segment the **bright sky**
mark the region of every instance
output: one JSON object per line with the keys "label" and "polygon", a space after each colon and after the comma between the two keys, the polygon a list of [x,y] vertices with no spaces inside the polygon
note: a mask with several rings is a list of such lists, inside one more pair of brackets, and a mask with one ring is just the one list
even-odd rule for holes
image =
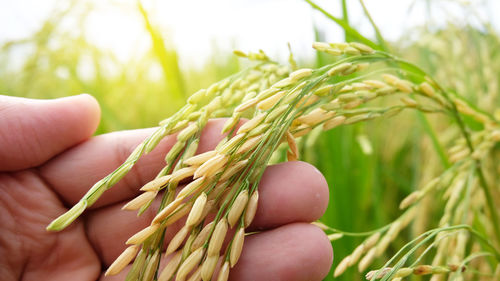
{"label": "bright sky", "polygon": [[[313,54],[309,46],[314,41],[313,26],[319,26],[324,31],[327,41],[341,41],[344,35],[337,26],[317,12],[312,10],[308,4],[301,0],[185,0],[181,1],[167,0],[142,0],[155,25],[159,26],[168,42],[174,45],[179,52],[181,63],[191,65],[201,65],[213,51],[214,46],[221,50],[241,49],[248,52],[262,49],[270,55],[283,59],[288,56],[286,43],[290,42],[293,50],[298,56],[307,57]],[[87,38],[101,48],[110,50],[123,60],[128,59],[147,50],[150,45],[150,40],[145,30],[143,21],[137,10],[135,0],[118,0],[112,1],[86,0],[78,1],[79,5],[92,4],[93,8],[83,27]],[[405,33],[409,27],[425,24],[431,17],[436,26],[443,25],[447,19],[462,22],[466,18],[471,19],[472,9],[465,14],[448,0],[431,1],[419,0],[365,0],[366,5],[386,38],[395,40]],[[45,0],[26,0],[20,1],[0,0],[0,44],[6,41],[25,38],[37,30],[54,9],[63,7],[71,1]],[[362,34],[372,35],[372,29],[364,16],[358,1],[349,0],[349,8],[351,24],[359,28]],[[486,9],[479,11],[479,16],[484,19],[493,20],[497,30],[500,25],[499,18],[487,13],[500,10],[500,1],[479,1],[469,1],[475,3],[487,2]],[[335,16],[341,16],[340,0],[319,0],[315,1]],[[73,18],[69,18],[61,25],[68,30],[80,28]],[[427,11],[427,2],[433,2],[432,17]]]}

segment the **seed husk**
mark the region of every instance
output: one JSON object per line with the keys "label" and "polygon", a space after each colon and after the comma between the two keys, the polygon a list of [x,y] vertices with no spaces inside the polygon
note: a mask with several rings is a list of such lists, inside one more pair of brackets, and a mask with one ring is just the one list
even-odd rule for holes
{"label": "seed husk", "polygon": [[211,255],[213,256],[208,256],[201,266],[201,277],[203,281],[207,281],[211,280],[214,271],[217,265],[219,259],[219,255]]}
{"label": "seed husk", "polygon": [[177,272],[176,279],[176,280],[180,281],[185,279],[190,272],[199,264],[202,258],[204,253],[204,249],[203,248],[199,248],[188,256],[184,262],[182,263]]}
{"label": "seed husk", "polygon": [[179,206],[165,221],[164,223],[166,227],[167,226],[171,225],[176,222],[183,217],[188,214],[190,210],[191,204],[188,204],[184,203],[180,205]]}
{"label": "seed husk", "polygon": [[281,92],[278,92],[273,95],[262,101],[257,104],[257,108],[261,110],[267,110],[274,106],[285,94],[287,92],[283,91],[279,91]]}
{"label": "seed husk", "polygon": [[196,179],[187,185],[178,193],[177,198],[184,198],[188,196],[193,193],[197,192],[204,187],[204,185],[205,177],[201,177]]}
{"label": "seed husk", "polygon": [[248,159],[246,159],[233,164],[231,164],[233,165],[224,171],[224,172],[218,180],[223,182],[227,180],[232,176],[234,175],[248,164]]}
{"label": "seed husk", "polygon": [[217,152],[213,150],[212,151],[208,151],[204,153],[191,157],[183,161],[183,163],[187,165],[198,166],[204,163],[208,160],[215,156]]}
{"label": "seed husk", "polygon": [[358,265],[358,269],[360,273],[361,272],[365,271],[368,267],[373,261],[375,257],[376,252],[376,248],[372,248],[361,260]]}
{"label": "seed husk", "polygon": [[221,248],[228,229],[228,227],[227,222],[225,218],[222,218],[217,224],[214,230],[208,246],[208,248],[207,255],[210,256],[214,255],[218,255]]}
{"label": "seed husk", "polygon": [[250,225],[254,218],[257,210],[259,194],[257,190],[255,190],[251,197],[250,197],[247,208],[245,212],[244,223],[246,228],[247,227]]}
{"label": "seed husk", "polygon": [[196,167],[184,167],[186,168],[182,168],[172,173],[170,181],[173,182],[179,182],[189,177],[193,176],[196,169]]}
{"label": "seed husk", "polygon": [[208,237],[209,234],[214,223],[213,221],[208,224],[204,226],[204,227],[197,236],[193,242],[191,246],[191,250],[193,251],[197,249],[203,245]]}
{"label": "seed husk", "polygon": [[170,203],[157,214],[153,220],[152,223],[157,223],[168,217],[178,206],[182,204],[183,198],[179,198],[178,196],[178,198]]}
{"label": "seed husk", "polygon": [[137,210],[148,203],[156,197],[157,193],[157,191],[147,191],[130,201],[122,207],[122,210]]}
{"label": "seed husk", "polygon": [[229,276],[229,269],[230,271],[229,263],[230,262],[226,261],[221,268],[221,270],[219,272],[217,279],[217,281],[227,281]]}
{"label": "seed husk", "polygon": [[141,188],[140,190],[143,191],[156,191],[160,189],[170,181],[171,175],[167,175],[155,179],[149,182],[142,187]]}
{"label": "seed husk", "polygon": [[195,179],[199,178],[203,176],[208,177],[212,176],[212,175],[226,164],[229,158],[225,155],[216,155],[208,160],[199,167],[198,168],[194,173],[194,177]]}
{"label": "seed husk", "polygon": [[240,218],[247,204],[249,198],[248,197],[248,190],[243,190],[236,198],[228,214],[228,222],[231,228],[233,227]]}
{"label": "seed husk", "polygon": [[160,225],[158,224],[153,224],[136,233],[126,241],[126,244],[140,244],[142,243],[154,233],[159,229]]}
{"label": "seed husk", "polygon": [[201,275],[201,267],[197,267],[199,268],[191,275],[187,281],[200,281],[202,280]]}
{"label": "seed husk", "polygon": [[339,276],[343,273],[344,273],[347,268],[348,268],[350,261],[351,257],[349,256],[347,256],[339,263],[334,272],[334,277],[338,277]]}
{"label": "seed husk", "polygon": [[110,266],[105,273],[105,276],[114,275],[118,274],[120,272],[133,260],[137,253],[140,248],[140,246],[136,245],[132,245],[125,249],[119,257],[115,259],[115,260]]}
{"label": "seed husk", "polygon": [[245,232],[243,228],[240,228],[235,235],[232,242],[230,250],[230,263],[232,269],[235,266],[239,259],[243,248]]}
{"label": "seed husk", "polygon": [[147,265],[145,271],[144,269],[144,274],[142,280],[145,281],[151,281],[153,278],[155,274],[159,260],[160,256],[159,251],[158,249],[153,255],[149,261]]}
{"label": "seed husk", "polygon": [[246,152],[254,148],[262,139],[262,135],[258,135],[256,136],[246,140],[238,149],[236,153],[239,154],[245,153]]}
{"label": "seed husk", "polygon": [[159,276],[158,281],[167,281],[171,279],[175,273],[175,272],[181,261],[182,256],[182,252],[177,252],[168,262],[164,268]]}
{"label": "seed husk", "polygon": [[187,226],[183,226],[170,241],[166,250],[166,255],[168,255],[176,251],[185,239],[191,228]]}
{"label": "seed husk", "polygon": [[199,222],[202,217],[203,211],[205,206],[207,202],[207,197],[206,193],[202,193],[195,201],[186,221],[186,226],[193,226],[199,223]]}
{"label": "seed husk", "polygon": [[329,130],[343,124],[346,119],[346,117],[344,116],[338,116],[326,121],[323,125],[323,130]]}

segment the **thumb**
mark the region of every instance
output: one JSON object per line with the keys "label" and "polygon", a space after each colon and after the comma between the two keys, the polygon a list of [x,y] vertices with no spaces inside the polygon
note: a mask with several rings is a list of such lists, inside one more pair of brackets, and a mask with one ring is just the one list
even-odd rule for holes
{"label": "thumb", "polygon": [[91,96],[87,94],[51,100],[38,100],[4,96],[0,96],[0,171],[11,171],[38,166],[68,148],[90,137],[96,130],[100,117],[100,110],[97,101]]}

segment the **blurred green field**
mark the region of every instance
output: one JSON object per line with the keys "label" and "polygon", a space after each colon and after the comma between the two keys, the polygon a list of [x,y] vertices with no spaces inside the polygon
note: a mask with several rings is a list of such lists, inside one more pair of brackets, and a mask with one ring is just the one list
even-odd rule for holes
{"label": "blurred green field", "polygon": [[[76,11],[69,9],[52,15],[37,32],[24,40],[7,43],[0,47],[0,94],[33,98],[53,98],[88,92],[99,101],[102,109],[102,119],[97,134],[120,130],[154,126],[182,106],[190,94],[244,68],[247,62],[240,61],[231,53],[215,53],[212,60],[199,69],[180,68],[176,50],[162,38],[162,34],[149,19],[147,12],[138,8],[144,20],[143,25],[150,35],[152,48],[139,59],[124,63],[117,60],[111,53],[100,50],[84,39],[83,31],[76,31],[77,35],[58,32],[57,25],[65,17],[73,17]],[[360,232],[372,230],[385,225],[402,213],[398,208],[399,202],[419,185],[442,172],[449,164],[442,152],[456,135],[456,130],[449,127],[449,119],[437,116],[427,116],[414,112],[405,112],[392,119],[385,119],[339,128],[326,132],[314,132],[300,141],[302,160],[312,163],[325,175],[330,187],[330,204],[322,220],[330,226],[347,231]],[[465,22],[452,22],[440,30],[425,25],[417,28],[406,38],[386,43],[392,51],[426,70],[445,86],[491,115],[499,115],[500,35],[487,23],[473,26]],[[424,215],[434,208],[429,204],[427,209],[418,210],[423,214],[415,224],[401,234],[384,257],[371,267],[379,266],[408,240],[411,235],[437,225],[437,218]],[[333,242],[335,258],[332,270],[341,259],[352,251],[363,239],[346,237]],[[10,68],[13,51],[28,47],[30,51],[19,68]],[[363,280],[354,267],[334,280]],[[330,59],[322,53],[315,60],[301,63],[310,66],[322,66]],[[330,26],[318,26],[316,32],[318,41],[322,40],[321,33]],[[85,75],[81,68],[92,69],[91,76]],[[355,36],[346,31],[346,40],[353,40]],[[498,173],[487,176],[494,182]],[[415,277],[409,280],[429,280]],[[333,280],[332,273],[325,280]],[[162,75],[152,75],[152,70]],[[82,18],[86,13],[79,13]],[[59,44],[52,44],[55,39]]]}

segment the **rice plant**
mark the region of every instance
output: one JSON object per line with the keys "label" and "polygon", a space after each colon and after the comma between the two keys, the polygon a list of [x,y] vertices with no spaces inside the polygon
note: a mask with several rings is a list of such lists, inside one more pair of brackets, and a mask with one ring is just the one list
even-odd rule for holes
{"label": "rice plant", "polygon": [[[500,256],[494,245],[500,238],[496,206],[493,201],[491,188],[484,176],[481,160],[489,155],[496,142],[500,141],[498,122],[490,116],[473,108],[460,98],[448,92],[418,67],[384,51],[377,51],[361,43],[327,43],[317,42],[312,45],[316,50],[336,57],[335,62],[316,69],[303,68],[295,70],[272,61],[262,52],[248,54],[238,51],[237,55],[256,61],[255,66],[197,92],[188,99],[188,104],[175,114],[161,122],[159,129],[134,150],[128,159],[112,173],[95,184],[75,206],[50,224],[48,230],[61,230],[73,221],[128,172],[142,155],[148,153],[167,135],[177,134],[177,142],[165,156],[165,166],[155,179],[140,189],[144,192],[122,208],[143,213],[163,189],[162,203],[150,225],[132,236],[127,242],[129,246],[108,269],[107,274],[117,274],[130,262],[135,259],[127,280],[151,280],[155,275],[160,280],[185,280],[190,272],[204,280],[211,280],[217,261],[222,258],[223,265],[216,280],[227,280],[229,271],[237,262],[242,250],[246,227],[252,222],[258,202],[258,184],[266,165],[282,145],[287,146],[287,158],[289,162],[298,159],[299,151],[296,140],[318,127],[326,130],[379,118],[393,117],[404,110],[415,110],[428,114],[442,114],[453,120],[461,132],[461,136],[450,150],[449,162],[454,163],[440,175],[404,199],[399,207],[406,210],[395,221],[372,232],[353,234],[331,228],[321,223],[316,223],[330,234],[330,239],[335,240],[345,235],[365,235],[369,237],[338,265],[334,274],[339,276],[348,267],[357,264],[360,271],[364,271],[415,218],[423,198],[439,194],[447,200],[438,228],[427,231],[408,243],[380,269],[367,274],[368,279],[390,280],[410,275],[439,274],[447,273],[462,274],[474,258],[490,256],[496,261],[486,274],[493,275]],[[201,131],[209,118],[229,117],[222,131],[229,134],[213,150],[199,155],[195,155]],[[187,217],[184,227],[170,240],[165,255],[176,254],[164,269],[159,269],[159,258],[166,228],[183,217]],[[469,116],[485,128],[473,134],[463,121],[463,116]],[[432,265],[418,264],[433,248],[437,248]],[[229,228],[235,228],[235,233],[226,249],[220,249]],[[443,265],[442,260],[448,253],[449,245],[453,245],[452,264]],[[175,191],[180,182],[190,177],[194,179],[176,195]],[[479,220],[487,231],[484,235],[471,226]],[[205,221],[209,212],[217,213],[213,221]],[[382,106],[371,106],[381,100],[385,100]],[[250,119],[240,126],[240,120],[244,117]],[[467,251],[467,243],[475,245]]]}
{"label": "rice plant", "polygon": [[[10,92],[14,89],[28,96],[36,96],[42,91],[63,95],[69,91],[84,91],[99,95],[104,103],[104,122],[100,132],[129,127],[149,126],[162,115],[173,115],[160,122],[158,130],[137,147],[127,160],[113,172],[95,184],[76,206],[47,226],[52,232],[64,229],[125,175],[142,156],[152,151],[163,138],[174,135],[176,143],[165,156],[164,167],[153,180],[141,188],[142,194],[125,205],[123,209],[141,214],[150,208],[154,199],[160,197],[162,202],[149,226],[130,237],[125,250],[107,270],[108,275],[116,274],[132,261],[126,280],[207,280],[225,280],[240,257],[249,225],[258,207],[258,185],[266,164],[301,159],[316,164],[326,175],[334,195],[325,218],[314,223],[328,234],[336,252],[332,276],[348,279],[389,280],[413,279],[428,276],[432,280],[500,280],[499,254],[500,234],[498,214],[498,143],[500,139],[498,104],[498,58],[499,36],[490,28],[459,27],[451,25],[439,31],[422,30],[417,43],[386,42],[366,10],[367,15],[376,30],[377,41],[369,40],[349,24],[346,9],[343,19],[336,18],[311,1],[306,1],[345,30],[347,43],[312,43],[318,55],[318,64],[311,68],[298,68],[292,56],[288,65],[275,62],[262,51],[250,53],[235,51],[236,55],[249,62],[250,67],[227,77],[191,95],[186,105],[177,110],[187,85],[175,65],[175,54],[162,44],[162,40],[144,9],[140,8],[154,45],[152,54],[145,56],[133,74],[124,68],[121,76],[112,78],[97,75],[96,80],[86,81],[77,77],[77,65],[81,51],[93,49],[79,41],[82,50],[65,47],[52,51],[44,46],[52,35],[54,23],[47,24],[33,39],[39,49],[27,62],[22,76],[11,75],[20,82],[16,86],[4,75],[2,91]],[[228,117],[222,133],[226,136],[214,150],[196,156],[201,132],[211,118]],[[176,75],[165,75],[166,83],[145,79],[147,68],[158,60],[165,74],[173,71]],[[166,228],[184,218],[186,222],[162,252]],[[94,48],[91,55],[98,75],[107,55]],[[60,65],[67,67],[72,78],[70,83],[51,76]],[[146,98],[130,94],[146,84],[152,94]],[[240,64],[229,58],[222,73],[235,72]],[[123,89],[140,104],[132,103],[121,95]],[[40,62],[44,56],[52,62],[46,70]],[[207,69],[194,76],[214,81],[214,77],[203,76]],[[400,199],[399,211],[387,204]],[[216,277],[213,271],[220,259],[222,268]],[[160,266],[160,260],[166,256],[171,258],[166,266]],[[171,98],[179,103],[169,107],[164,103]],[[124,107],[129,111],[137,114],[120,115]],[[382,155],[377,144],[387,144]],[[175,189],[185,183],[186,187],[178,194]],[[221,242],[225,239],[231,241],[226,248]],[[134,84],[126,80],[136,76]],[[155,113],[146,116],[145,109]],[[345,192],[345,185],[354,190]]]}

